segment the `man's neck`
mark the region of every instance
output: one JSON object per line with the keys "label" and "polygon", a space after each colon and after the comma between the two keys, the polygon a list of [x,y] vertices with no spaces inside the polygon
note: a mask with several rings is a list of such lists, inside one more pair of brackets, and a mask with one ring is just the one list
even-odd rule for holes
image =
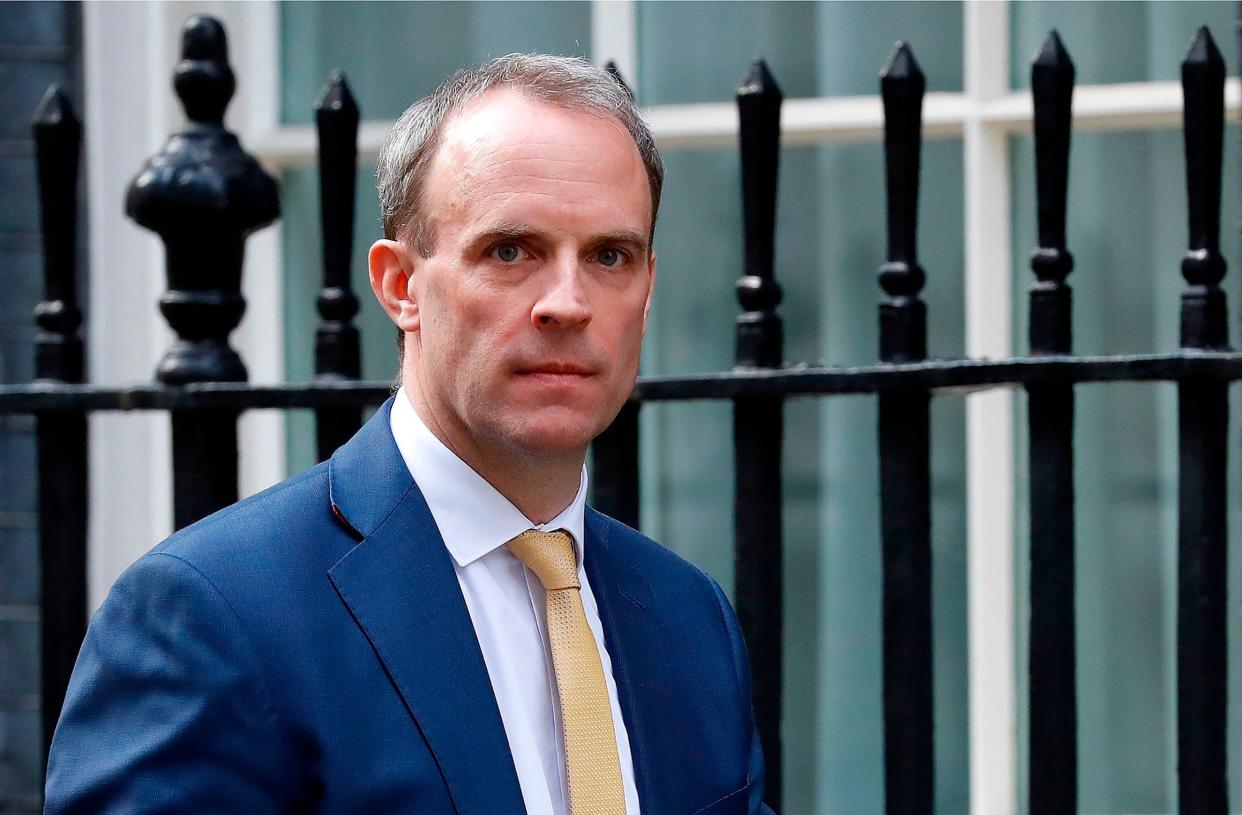
{"label": "man's neck", "polygon": [[509,501],[533,524],[543,524],[555,517],[573,501],[580,486],[585,451],[564,456],[534,458],[505,448],[488,448],[479,444],[466,433],[456,433],[449,422],[440,421],[418,388],[417,380],[405,382],[405,395],[424,424],[437,439]]}

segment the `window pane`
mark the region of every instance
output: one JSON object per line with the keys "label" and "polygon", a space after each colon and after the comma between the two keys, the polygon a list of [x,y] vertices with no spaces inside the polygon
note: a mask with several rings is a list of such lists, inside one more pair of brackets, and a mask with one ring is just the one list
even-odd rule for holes
{"label": "window pane", "polygon": [[882,3],[699,2],[695,3],[638,3],[639,81],[636,95],[643,105],[730,101],[755,55],[764,56],[787,98],[877,94],[879,72],[897,40],[909,40],[928,78],[929,91],[960,91],[962,86],[962,16],[960,3]]}
{"label": "window pane", "polygon": [[[1172,812],[1176,802],[1176,748],[1177,394],[1173,384],[1098,384],[1077,387],[1076,455],[1077,631],[1081,808],[1085,811],[1107,813]],[[1179,268],[1187,237],[1182,135],[1178,131],[1075,134],[1072,146],[1067,240],[1076,265],[1069,281],[1074,291],[1074,351],[1081,354],[1169,352],[1178,348],[1179,297],[1185,285]],[[1026,350],[1028,256],[1035,243],[1033,140],[1025,135],[1012,140],[1015,286],[1015,349]],[[1018,541],[1020,750],[1026,750],[1026,598],[1029,523],[1025,399],[1018,395]],[[1222,251],[1236,267],[1238,200],[1227,182],[1222,214]],[[1231,528],[1236,538],[1242,518],[1236,456],[1231,456]],[[1225,180],[1240,174],[1235,127],[1226,136]],[[1242,277],[1234,267],[1223,281],[1231,309],[1242,307]],[[1230,608],[1231,663],[1241,658],[1237,608]],[[1235,756],[1242,745],[1236,705],[1230,715],[1230,749]],[[1232,761],[1231,785],[1242,785],[1242,765]],[[1231,592],[1237,597],[1240,576],[1235,562],[1230,573]],[[1237,671],[1229,677],[1232,700],[1242,688]],[[1236,421],[1231,428],[1230,450],[1241,442]],[[1234,389],[1234,417],[1242,403]]]}
{"label": "window pane", "polygon": [[393,119],[459,67],[515,52],[543,52],[590,57],[590,4],[586,2],[472,2],[414,3],[366,2],[281,2],[281,76],[282,122],[310,123],[314,103],[334,68],[346,72],[365,119]]}
{"label": "window pane", "polygon": [[1051,29],[1056,28],[1075,64],[1078,84],[1118,83],[1179,80],[1181,61],[1198,26],[1208,24],[1222,52],[1231,53],[1236,4],[1201,0],[1141,2],[1113,2],[1106,0],[1087,0],[1073,3],[1031,0],[1010,4],[1011,86],[1020,89],[1029,88],[1030,62]]}

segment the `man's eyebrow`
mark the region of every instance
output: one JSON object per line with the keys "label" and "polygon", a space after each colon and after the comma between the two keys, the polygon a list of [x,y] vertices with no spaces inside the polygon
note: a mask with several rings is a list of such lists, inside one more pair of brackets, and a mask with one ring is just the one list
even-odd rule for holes
{"label": "man's eyebrow", "polygon": [[619,230],[598,235],[592,242],[597,245],[612,244],[625,244],[644,252],[649,251],[648,240],[646,236],[638,232],[627,230]]}
{"label": "man's eyebrow", "polygon": [[[479,239],[491,241],[506,239],[517,239],[530,238],[541,234],[539,230],[525,224],[509,222],[501,222],[487,227],[479,232]],[[640,252],[646,252],[650,249],[647,237],[640,232],[622,229],[603,233],[592,238],[591,245],[621,244],[632,247]]]}
{"label": "man's eyebrow", "polygon": [[507,238],[515,239],[530,237],[537,234],[537,230],[527,225],[516,223],[506,223],[502,222],[487,227],[480,232],[481,236],[491,240]]}

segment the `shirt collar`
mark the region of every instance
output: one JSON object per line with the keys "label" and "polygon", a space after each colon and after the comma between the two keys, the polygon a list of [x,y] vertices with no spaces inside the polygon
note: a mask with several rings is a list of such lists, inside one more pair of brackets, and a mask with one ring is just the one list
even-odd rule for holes
{"label": "shirt collar", "polygon": [[506,498],[453,452],[430,431],[414,409],[403,387],[396,394],[390,416],[390,427],[399,452],[423,495],[449,552],[458,566],[464,567],[532,528],[543,531],[563,529],[571,534],[578,552],[580,570],[584,560],[584,520],[587,479],[585,464],[582,470],[578,490],[570,504],[547,523],[539,525],[532,523]]}

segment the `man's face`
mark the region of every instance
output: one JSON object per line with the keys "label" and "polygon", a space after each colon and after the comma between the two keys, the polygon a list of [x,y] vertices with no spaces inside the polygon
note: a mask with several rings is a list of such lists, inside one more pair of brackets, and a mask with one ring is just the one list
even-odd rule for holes
{"label": "man's face", "polygon": [[648,243],[653,215],[645,167],[629,133],[614,118],[568,111],[529,100],[512,91],[500,89],[474,102],[448,123],[425,181],[423,209],[429,216],[432,257],[414,256],[409,285],[416,317],[408,346],[423,404],[448,440],[487,450],[499,445],[523,457],[577,455],[610,423],[634,385],[652,287],[655,260]]}

